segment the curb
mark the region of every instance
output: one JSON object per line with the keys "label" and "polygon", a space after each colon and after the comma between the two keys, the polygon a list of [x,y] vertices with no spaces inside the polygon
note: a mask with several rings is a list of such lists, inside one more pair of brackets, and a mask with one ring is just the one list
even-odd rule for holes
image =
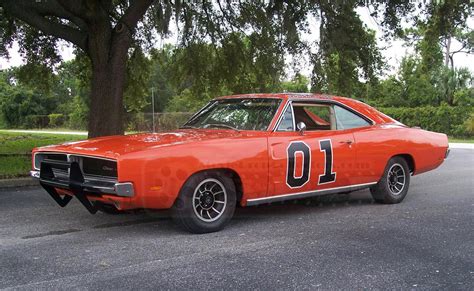
{"label": "curb", "polygon": [[14,188],[19,187],[38,186],[40,186],[39,185],[38,181],[30,177],[25,177],[25,178],[5,179],[0,179],[0,190],[3,189]]}

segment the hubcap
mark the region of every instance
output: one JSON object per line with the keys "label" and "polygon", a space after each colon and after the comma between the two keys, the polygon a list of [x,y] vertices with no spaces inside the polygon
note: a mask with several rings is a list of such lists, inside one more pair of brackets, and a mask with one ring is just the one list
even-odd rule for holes
{"label": "hubcap", "polygon": [[405,172],[404,168],[399,164],[397,163],[391,166],[388,172],[387,179],[388,188],[393,195],[400,195],[404,189],[406,181]]}
{"label": "hubcap", "polygon": [[199,219],[206,222],[212,222],[218,219],[223,213],[225,209],[227,202],[227,194],[225,188],[221,182],[216,179],[208,178],[201,182],[195,189],[193,196],[193,208],[194,212]]}

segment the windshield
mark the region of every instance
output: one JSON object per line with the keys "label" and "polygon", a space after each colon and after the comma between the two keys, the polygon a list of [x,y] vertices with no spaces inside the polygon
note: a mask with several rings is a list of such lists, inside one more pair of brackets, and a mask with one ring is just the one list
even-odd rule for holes
{"label": "windshield", "polygon": [[229,99],[215,100],[210,103],[194,117],[186,123],[183,127],[200,128],[226,128],[238,130],[258,130],[262,131],[267,129],[272,119],[276,112],[281,101],[280,99],[260,98],[248,98],[244,99]]}

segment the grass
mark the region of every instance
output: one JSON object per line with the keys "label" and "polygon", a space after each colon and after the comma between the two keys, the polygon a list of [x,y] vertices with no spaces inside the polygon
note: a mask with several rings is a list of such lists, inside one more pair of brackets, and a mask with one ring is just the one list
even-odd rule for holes
{"label": "grass", "polygon": [[474,143],[474,139],[469,139],[457,138],[453,138],[449,137],[449,142],[454,143],[472,143],[470,144]]}
{"label": "grass", "polygon": [[85,136],[56,134],[36,133],[17,133],[0,131],[0,179],[5,179],[9,178],[27,176],[29,171],[31,168],[31,158],[30,154],[32,149],[36,147],[54,144],[58,144],[70,141],[85,139]]}

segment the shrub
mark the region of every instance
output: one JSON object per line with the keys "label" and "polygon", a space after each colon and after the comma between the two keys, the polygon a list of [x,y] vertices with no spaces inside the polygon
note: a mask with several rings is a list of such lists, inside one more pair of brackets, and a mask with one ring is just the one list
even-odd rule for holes
{"label": "shrub", "polygon": [[44,128],[48,126],[49,124],[49,119],[47,115],[28,115],[23,118],[22,127],[25,128]]}
{"label": "shrub", "polygon": [[49,122],[49,126],[52,127],[60,127],[64,125],[66,120],[65,116],[62,114],[54,114],[54,113],[48,115]]}
{"label": "shrub", "polygon": [[452,136],[465,137],[470,137],[474,136],[472,129],[472,117],[473,107],[469,106],[450,106],[443,104],[440,106],[426,106],[410,108],[404,107],[379,108],[380,111],[401,122],[410,127],[417,126],[427,130],[444,133]]}
{"label": "shrub", "polygon": [[[155,131],[159,132],[164,131],[173,130],[178,128],[184,124],[194,113],[182,112],[167,112],[165,113],[155,113]],[[152,131],[153,118],[151,113],[135,113],[127,115],[127,124],[126,129],[129,131]]]}

